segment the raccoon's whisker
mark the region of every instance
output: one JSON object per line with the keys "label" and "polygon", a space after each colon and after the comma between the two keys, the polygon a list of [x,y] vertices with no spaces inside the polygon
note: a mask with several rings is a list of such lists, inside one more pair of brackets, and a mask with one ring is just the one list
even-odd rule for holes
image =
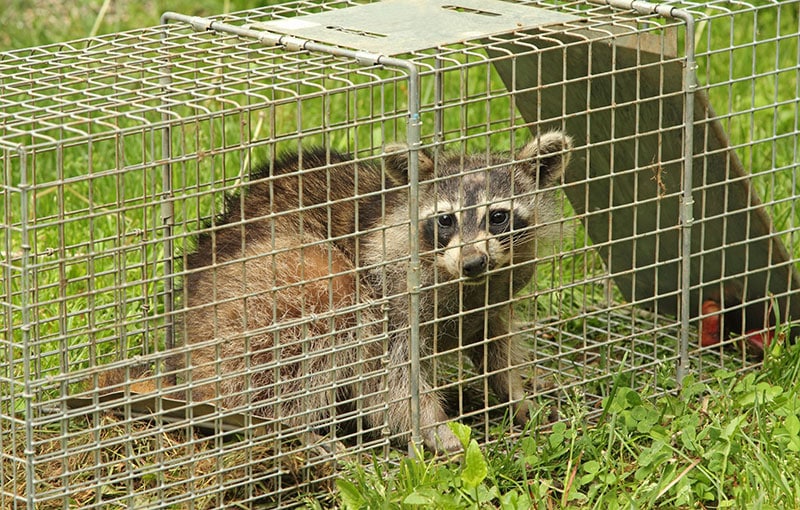
{"label": "raccoon's whisker", "polygon": [[435,262],[436,258],[436,255],[431,253],[423,253],[425,254],[420,254],[420,261],[423,262],[427,262],[431,263]]}
{"label": "raccoon's whisker", "polygon": [[515,240],[514,244],[521,244],[529,242],[535,240],[542,242],[547,243],[554,241],[554,239],[549,239],[548,236],[541,236],[541,229],[531,229],[522,234],[521,234],[514,238]]}

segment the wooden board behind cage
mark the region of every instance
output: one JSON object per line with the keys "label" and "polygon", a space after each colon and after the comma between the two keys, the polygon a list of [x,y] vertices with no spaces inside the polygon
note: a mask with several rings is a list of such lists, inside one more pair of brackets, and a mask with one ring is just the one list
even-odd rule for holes
{"label": "wooden board behind cage", "polygon": [[[678,315],[680,303],[681,229],[684,105],[682,60],[662,56],[673,52],[675,38],[641,34],[609,36],[609,32],[586,31],[533,33],[527,44],[496,42],[488,50],[496,69],[509,90],[516,90],[516,106],[533,130],[564,129],[578,141],[565,192],[625,299],[660,313]],[[764,327],[775,322],[800,318],[800,279],[789,252],[772,229],[771,220],[750,182],[750,177],[732,148],[704,93],[696,92],[694,109],[693,210],[691,273],[691,314],[697,316],[705,299],[725,301],[727,328],[732,333]],[[511,52],[516,58],[501,58]]]}

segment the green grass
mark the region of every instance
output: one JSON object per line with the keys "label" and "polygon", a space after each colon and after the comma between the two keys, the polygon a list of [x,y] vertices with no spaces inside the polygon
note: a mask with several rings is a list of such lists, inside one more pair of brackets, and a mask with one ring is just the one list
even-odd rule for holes
{"label": "green grass", "polygon": [[448,462],[418,458],[402,458],[399,469],[387,470],[383,464],[353,466],[353,475],[336,481],[343,509],[451,508],[456,509],[489,508],[515,509],[580,508],[797,508],[800,503],[800,482],[795,475],[800,467],[800,388],[797,377],[800,364],[800,346],[777,343],[768,351],[763,371],[743,375],[719,369],[710,381],[701,384],[689,376],[679,393],[657,396],[632,389],[618,380],[613,392],[602,402],[602,414],[598,420],[587,420],[580,405],[575,405],[576,414],[544,431],[531,428],[519,438],[502,438],[481,448],[470,436],[469,428],[454,424],[467,452],[458,461]]}
{"label": "green grass", "polygon": [[[634,384],[630,370],[606,378],[590,389],[604,396],[599,413],[589,416],[581,391],[567,392],[562,407],[565,420],[548,428],[529,427],[519,438],[502,435],[508,426],[496,425],[491,441],[481,446],[475,440],[479,433],[455,424],[467,452],[459,462],[393,455],[390,463],[376,460],[370,465],[352,464],[337,483],[336,502],[344,508],[677,508],[788,508],[800,506],[800,427],[799,348],[780,341],[767,354],[762,371],[742,374],[735,363],[700,383],[690,377],[678,393],[665,395],[659,391],[674,374],[671,368],[652,376],[653,384]],[[131,197],[156,195],[160,188],[160,170],[144,136],[134,135],[123,140],[96,140],[91,157],[82,146],[65,149],[62,176],[45,173],[58,166],[53,152],[40,155],[35,207],[34,251],[41,253],[55,246],[57,258],[75,260],[64,265],[38,257],[38,294],[43,302],[33,310],[40,319],[34,334],[35,378],[43,391],[66,392],[49,379],[152,350],[154,321],[148,318],[161,310],[150,306],[159,291],[163,243],[141,244],[147,236],[158,235],[156,207],[129,201],[123,214],[115,210],[121,190]],[[798,111],[796,106],[798,37],[780,37],[798,30],[798,5],[786,3],[758,12],[743,12],[733,24],[713,21],[699,28],[700,79],[718,113],[734,112],[723,124],[755,184],[779,230],[797,229],[800,218],[792,198],[799,192],[794,173]],[[6,24],[0,34],[0,50],[10,50],[154,25],[163,10],[202,15],[254,7],[264,2],[235,0],[223,4],[213,1],[65,2],[60,10],[36,1],[13,0],[3,8]],[[262,146],[252,153],[231,148],[241,141],[241,120],[255,133],[265,133],[261,117],[211,120],[213,135],[201,126],[187,126],[174,140],[188,160],[176,186],[206,195],[179,203],[177,215],[190,233],[220,205],[221,194],[209,192],[240,177],[242,157],[264,158],[270,155]],[[486,121],[482,104],[446,119],[445,132],[451,137],[480,134],[508,119],[509,99],[499,94]],[[598,284],[567,292],[545,292],[530,314],[576,313],[604,302],[604,288]],[[585,251],[541,269],[540,292],[603,270],[594,251]],[[385,138],[402,136],[403,126],[384,121],[339,130],[346,135],[335,140],[311,136],[308,140],[333,143],[338,149],[351,150],[351,136],[366,148]],[[599,313],[558,323],[569,334],[596,331],[600,342],[607,327]],[[479,92],[492,80],[492,90],[505,90],[485,65],[463,73],[462,94],[474,85]],[[0,360],[8,361],[3,377],[19,380],[22,374],[20,331],[13,330],[14,347],[0,353]],[[88,165],[98,169],[116,168],[118,158],[137,170],[124,174],[81,179]],[[285,136],[295,128],[297,111],[287,106],[276,121]],[[375,102],[381,92],[367,88],[345,101],[355,106]],[[492,147],[508,150],[511,139],[507,130],[491,136]],[[613,370],[614,350],[599,354],[598,369]],[[579,249],[589,244],[579,229],[570,243]],[[797,258],[800,247],[791,232],[783,236]],[[12,267],[21,247],[17,239],[6,256]],[[18,312],[4,312],[3,321],[19,324]],[[15,296],[20,292],[19,278],[5,283]],[[479,150],[487,138],[476,136],[469,147]],[[19,223],[19,212],[13,209],[7,224]],[[328,107],[320,101],[306,108],[321,110]],[[209,146],[220,150],[218,154],[200,154]],[[733,41],[736,50],[715,51]],[[116,290],[122,273],[127,289]],[[424,100],[429,103],[433,89],[425,89]],[[128,241],[119,241],[120,233],[131,233]],[[158,461],[144,458],[142,469]],[[204,107],[219,108],[212,100]],[[178,472],[176,479],[193,475]]]}
{"label": "green grass", "polygon": [[[798,117],[798,108],[794,99],[798,94],[797,56],[800,43],[796,35],[800,10],[796,3],[783,2],[765,10],[754,10],[739,6],[737,16],[720,22],[713,20],[699,24],[696,40],[698,45],[699,83],[706,88],[711,104],[719,114],[730,113],[722,121],[722,125],[734,146],[738,146],[737,153],[745,168],[753,174],[752,183],[762,200],[769,203],[766,208],[779,231],[800,224],[800,213],[787,196],[796,196],[799,190],[797,181],[793,178],[796,162],[797,140],[794,134]],[[792,235],[784,235],[783,239],[795,257],[800,256],[800,246]],[[732,50],[719,50],[732,45]]]}
{"label": "green grass", "polygon": [[252,0],[201,0],[193,1],[151,0],[137,1],[88,0],[84,2],[66,0],[55,3],[39,0],[11,0],[4,2],[5,28],[0,35],[0,51],[68,41],[81,38],[140,28],[157,24],[162,13],[168,11],[174,11],[189,15],[206,15],[219,14],[257,7],[276,2]]}

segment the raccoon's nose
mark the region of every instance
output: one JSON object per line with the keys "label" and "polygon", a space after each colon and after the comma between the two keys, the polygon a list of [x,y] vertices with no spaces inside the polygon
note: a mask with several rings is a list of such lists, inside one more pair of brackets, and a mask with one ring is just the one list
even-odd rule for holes
{"label": "raccoon's nose", "polygon": [[487,269],[488,257],[486,254],[475,254],[464,259],[462,266],[462,272],[465,277],[473,278],[482,274]]}

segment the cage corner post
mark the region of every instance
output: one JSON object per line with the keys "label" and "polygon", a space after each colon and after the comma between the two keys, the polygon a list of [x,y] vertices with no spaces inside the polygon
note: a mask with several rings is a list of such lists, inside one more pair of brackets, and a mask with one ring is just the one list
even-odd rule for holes
{"label": "cage corner post", "polygon": [[[21,303],[20,302],[22,369],[22,394],[25,430],[24,454],[25,460],[25,493],[26,508],[31,509],[36,508],[36,493],[35,489],[36,473],[35,467],[36,454],[34,434],[34,411],[33,402],[34,398],[32,386],[34,374],[31,367],[34,362],[32,351],[32,325],[31,308],[35,301],[33,294],[31,276],[34,270],[30,266],[31,247],[28,221],[30,217],[28,208],[30,184],[28,182],[28,154],[23,147],[18,147],[17,151],[20,161],[19,201],[20,213],[20,269]],[[9,410],[10,414],[14,412],[14,403]]]}
{"label": "cage corner post", "polygon": [[679,234],[678,265],[678,297],[676,305],[677,319],[679,326],[678,350],[675,368],[676,385],[679,389],[689,369],[689,333],[692,316],[691,292],[692,288],[692,273],[691,258],[693,253],[692,240],[692,228],[694,221],[693,172],[694,156],[695,96],[697,88],[697,65],[695,55],[695,19],[690,11],[662,3],[655,3],[644,0],[589,0],[593,3],[605,5],[617,10],[630,11],[639,15],[656,15],[662,18],[682,22],[685,26],[683,72],[681,89],[683,113],[682,123],[681,166],[681,190],[678,209]]}
{"label": "cage corner post", "polygon": [[[175,287],[174,262],[174,209],[172,183],[172,131],[170,123],[169,105],[163,104],[164,110],[161,115],[164,124],[162,132],[161,145],[162,172],[160,224],[155,227],[163,232],[164,246],[164,265],[165,269],[164,290],[165,341],[165,347],[169,352],[175,345],[175,319],[173,307]],[[170,76],[171,68],[167,61],[162,70],[159,80],[162,87],[167,88],[171,82]],[[168,29],[166,25],[170,22],[169,12],[161,15],[161,24],[164,25],[161,37],[166,39]]]}
{"label": "cage corner post", "polygon": [[691,279],[692,231],[694,205],[693,192],[694,129],[695,92],[697,88],[697,65],[695,55],[695,20],[690,12],[680,9],[669,8],[669,12],[671,16],[684,22],[686,27],[685,44],[684,95],[684,141],[683,198],[681,219],[682,237],[681,266],[681,290],[679,358],[676,369],[676,381],[678,388],[682,387],[683,381],[689,369],[689,325],[691,317]]}
{"label": "cage corner post", "polygon": [[412,456],[416,456],[422,445],[420,425],[420,380],[421,376],[420,343],[420,317],[419,313],[421,285],[421,271],[419,237],[419,151],[421,143],[421,129],[419,85],[419,72],[413,64],[402,61],[394,63],[404,66],[408,74],[409,85],[408,94],[409,106],[407,130],[407,141],[410,149],[408,169],[409,175],[409,212],[410,228],[409,232],[410,262],[408,277],[409,299],[411,366],[411,416],[412,430],[409,452]]}

